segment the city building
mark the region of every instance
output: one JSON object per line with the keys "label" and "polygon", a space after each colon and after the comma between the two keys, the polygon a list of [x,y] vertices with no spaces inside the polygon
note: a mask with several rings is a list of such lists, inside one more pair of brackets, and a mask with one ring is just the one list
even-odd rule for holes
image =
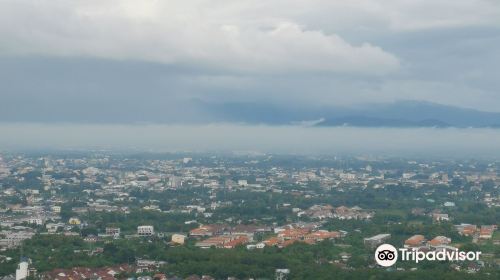
{"label": "city building", "polygon": [[422,235],[415,235],[411,237],[404,242],[404,246],[405,248],[412,247],[420,247],[425,245],[425,241],[426,241],[425,237]]}
{"label": "city building", "polygon": [[180,244],[181,245],[185,243],[185,239],[188,238],[184,235],[180,234],[173,234],[171,238],[171,242],[176,244]]}
{"label": "city building", "polygon": [[391,238],[391,234],[378,234],[376,235],[368,238],[364,238],[364,245],[370,247],[370,248],[374,248]]}
{"label": "city building", "polygon": [[115,237],[119,237],[121,232],[120,228],[114,227],[106,227],[105,229],[106,235],[114,236]]}
{"label": "city building", "polygon": [[80,219],[75,217],[73,217],[68,220],[68,224],[73,225],[80,225],[81,223]]}
{"label": "city building", "polygon": [[154,235],[154,228],[153,226],[145,225],[143,226],[138,226],[137,229],[137,234],[140,236],[150,236]]}

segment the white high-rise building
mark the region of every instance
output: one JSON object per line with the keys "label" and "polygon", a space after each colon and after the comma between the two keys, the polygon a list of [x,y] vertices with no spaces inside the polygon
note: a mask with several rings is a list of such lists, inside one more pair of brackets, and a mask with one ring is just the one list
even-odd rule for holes
{"label": "white high-rise building", "polygon": [[16,280],[23,280],[27,278],[28,276],[28,269],[29,265],[27,261],[23,261],[19,263],[18,268],[16,271]]}

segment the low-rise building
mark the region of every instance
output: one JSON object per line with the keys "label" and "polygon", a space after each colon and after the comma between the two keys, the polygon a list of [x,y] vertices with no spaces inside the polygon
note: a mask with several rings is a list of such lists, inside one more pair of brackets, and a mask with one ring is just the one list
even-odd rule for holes
{"label": "low-rise building", "polygon": [[425,245],[426,240],[424,236],[422,235],[415,235],[411,237],[404,242],[404,246],[405,248],[414,247],[420,247]]}
{"label": "low-rise building", "polygon": [[184,235],[180,234],[173,234],[171,238],[171,242],[175,244],[181,244],[181,245],[185,243],[185,239],[188,238]]}
{"label": "low-rise building", "polygon": [[24,240],[31,239],[34,235],[34,233],[29,231],[21,231],[17,232],[5,231],[1,231],[0,235],[5,236],[4,238],[0,239],[0,247],[3,248],[14,248],[19,246]]}
{"label": "low-rise building", "polygon": [[81,223],[80,219],[75,217],[73,217],[68,220],[68,224],[73,225],[80,225]]}
{"label": "low-rise building", "polygon": [[479,231],[479,239],[491,239],[495,230],[495,226],[490,226],[482,225]]}
{"label": "low-rise building", "polygon": [[374,248],[383,243],[387,240],[391,238],[391,234],[378,234],[372,237],[364,238],[364,245],[370,247],[370,248]]}
{"label": "low-rise building", "polygon": [[105,230],[106,235],[114,236],[115,237],[119,237],[121,232],[120,228],[116,227],[106,227]]}
{"label": "low-rise building", "polygon": [[459,225],[455,225],[455,227],[460,235],[466,236],[470,236],[474,235],[477,231],[477,227],[476,225],[468,224],[461,224]]}
{"label": "low-rise building", "polygon": [[137,234],[140,236],[150,236],[154,235],[154,227],[152,226],[146,225],[142,225],[144,226],[138,226],[137,229]]}
{"label": "low-rise building", "polygon": [[239,245],[245,244],[249,241],[247,236],[243,235],[223,235],[219,236],[211,237],[205,240],[197,242],[195,245],[196,247],[205,248],[215,247],[218,248],[233,248]]}
{"label": "low-rise building", "polygon": [[448,214],[440,213],[433,213],[432,216],[433,221],[435,222],[448,221],[450,220]]}
{"label": "low-rise building", "polygon": [[428,244],[432,247],[436,247],[450,244],[451,243],[451,239],[447,237],[443,236],[436,236],[436,237],[428,242]]}

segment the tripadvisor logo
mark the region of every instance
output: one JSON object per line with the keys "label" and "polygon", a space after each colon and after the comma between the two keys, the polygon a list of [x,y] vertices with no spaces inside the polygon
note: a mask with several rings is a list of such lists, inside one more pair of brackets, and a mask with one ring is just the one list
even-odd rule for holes
{"label": "tripadvisor logo", "polygon": [[381,244],[376,250],[374,255],[376,263],[384,267],[389,267],[395,264],[398,260],[398,254],[400,256],[399,260],[404,261],[413,261],[416,263],[426,260],[431,261],[478,261],[481,254],[481,251],[459,251],[458,249],[450,250],[430,251],[426,252],[415,249],[401,248],[397,249],[393,246],[389,244]]}
{"label": "tripadvisor logo", "polygon": [[375,259],[376,261],[380,266],[389,267],[395,264],[398,258],[398,254],[397,249],[393,246],[389,244],[382,244],[376,249],[375,254]]}

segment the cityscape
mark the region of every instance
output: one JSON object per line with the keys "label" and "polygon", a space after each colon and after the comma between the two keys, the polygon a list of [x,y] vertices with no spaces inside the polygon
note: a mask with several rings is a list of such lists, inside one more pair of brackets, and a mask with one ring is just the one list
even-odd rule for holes
{"label": "cityscape", "polygon": [[[244,154],[149,153],[129,154],[98,152],[62,152],[52,154],[30,153],[3,153],[0,159],[0,258],[2,279],[19,279],[20,274],[35,279],[113,279],[125,277],[140,279],[281,279],[326,278],[334,274],[362,278],[368,274],[391,279],[402,277],[422,277],[431,273],[439,277],[456,277],[462,279],[497,279],[500,262],[500,234],[497,228],[500,212],[500,162],[481,160],[431,160],[395,158],[336,156],[297,156],[254,153]],[[376,247],[384,242],[420,251],[481,250],[481,258],[477,261],[402,263],[387,269],[377,265],[372,256]]]}

